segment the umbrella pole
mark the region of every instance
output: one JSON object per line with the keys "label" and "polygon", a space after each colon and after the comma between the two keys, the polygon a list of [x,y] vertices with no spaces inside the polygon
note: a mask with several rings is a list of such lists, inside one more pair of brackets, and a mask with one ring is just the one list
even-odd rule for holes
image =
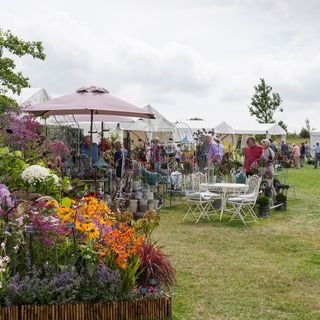
{"label": "umbrella pole", "polygon": [[91,110],[91,114],[90,127],[90,155],[89,159],[90,163],[89,164],[91,168],[92,166],[92,162],[93,146],[93,110]]}

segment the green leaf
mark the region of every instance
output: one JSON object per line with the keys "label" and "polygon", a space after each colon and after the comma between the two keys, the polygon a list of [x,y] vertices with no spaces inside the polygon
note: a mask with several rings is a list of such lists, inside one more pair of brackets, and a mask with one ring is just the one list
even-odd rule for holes
{"label": "green leaf", "polygon": [[70,208],[72,204],[71,199],[69,197],[65,197],[61,199],[61,204],[62,206]]}

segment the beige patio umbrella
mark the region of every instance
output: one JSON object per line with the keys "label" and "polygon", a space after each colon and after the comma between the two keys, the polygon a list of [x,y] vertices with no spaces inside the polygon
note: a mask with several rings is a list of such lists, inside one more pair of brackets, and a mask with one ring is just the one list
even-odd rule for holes
{"label": "beige patio umbrella", "polygon": [[92,86],[87,87],[83,87],[79,89],[74,93],[49,100],[43,103],[30,106],[24,110],[38,116],[65,115],[90,115],[90,134],[91,138],[90,157],[90,164],[92,160],[92,128],[95,115],[106,115],[115,116],[134,117],[150,119],[154,119],[154,115],[134,105],[109,94],[108,90],[102,87]]}

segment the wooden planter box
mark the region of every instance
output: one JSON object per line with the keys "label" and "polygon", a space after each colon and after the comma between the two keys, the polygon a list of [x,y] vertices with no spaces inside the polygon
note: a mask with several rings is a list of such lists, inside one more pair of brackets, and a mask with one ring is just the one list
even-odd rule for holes
{"label": "wooden planter box", "polygon": [[138,320],[167,319],[172,317],[172,311],[171,298],[162,298],[160,299],[148,300],[124,301],[104,303],[74,304],[50,305],[25,305],[9,307],[0,307],[0,320]]}

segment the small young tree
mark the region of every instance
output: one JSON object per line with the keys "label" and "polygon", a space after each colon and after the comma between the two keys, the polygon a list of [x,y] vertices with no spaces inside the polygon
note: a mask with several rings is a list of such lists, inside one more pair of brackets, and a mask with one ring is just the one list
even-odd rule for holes
{"label": "small young tree", "polygon": [[310,120],[307,118],[305,121],[305,128],[308,132],[310,136],[311,129]]}
{"label": "small young tree", "polygon": [[278,107],[282,113],[283,109],[279,107],[282,102],[279,93],[272,93],[272,87],[267,85],[264,79],[260,78],[260,83],[256,86],[254,86],[255,92],[251,100],[251,104],[248,106],[250,115],[255,117],[259,123],[271,123],[275,122],[274,118],[274,114]]}
{"label": "small young tree", "polygon": [[7,110],[17,107],[16,101],[6,96],[6,94],[10,91],[15,94],[20,94],[22,88],[29,87],[28,77],[24,76],[21,72],[16,72],[16,66],[14,60],[10,57],[3,56],[8,52],[19,57],[26,55],[30,55],[34,58],[44,60],[45,58],[44,49],[41,42],[29,41],[24,41],[12,34],[10,30],[3,31],[0,27],[0,115],[4,113]]}
{"label": "small young tree", "polygon": [[279,126],[283,128],[286,132],[288,132],[288,128],[286,124],[285,124],[281,119],[278,123]]}

